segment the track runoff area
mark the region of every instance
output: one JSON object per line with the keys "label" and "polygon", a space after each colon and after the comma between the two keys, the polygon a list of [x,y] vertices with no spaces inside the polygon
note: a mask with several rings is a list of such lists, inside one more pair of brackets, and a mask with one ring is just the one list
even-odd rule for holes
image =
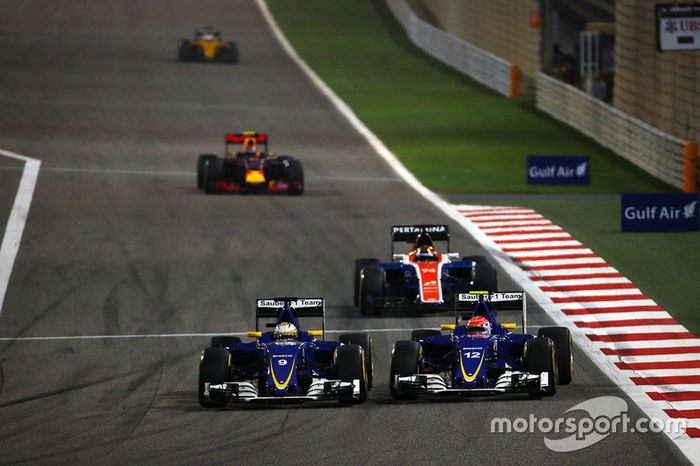
{"label": "track runoff area", "polygon": [[489,251],[497,262],[535,299],[554,321],[571,329],[577,343],[646,414],[655,419],[682,418],[687,420],[687,430],[681,434],[666,433],[692,462],[700,459],[700,339],[690,332],[604,260],[561,228],[531,209],[514,207],[487,207],[449,204],[422,184],[383,143],[321,79],[296,52],[276,23],[264,0],[256,0],[265,18],[282,47],[320,91],[406,183],[450,217],[456,220]]}

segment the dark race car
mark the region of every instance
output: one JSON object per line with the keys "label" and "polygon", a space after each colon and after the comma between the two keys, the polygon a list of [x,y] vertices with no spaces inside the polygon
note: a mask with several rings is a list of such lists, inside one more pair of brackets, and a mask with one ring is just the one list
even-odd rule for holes
{"label": "dark race car", "polygon": [[[272,298],[256,300],[256,330],[247,334],[256,341],[243,343],[237,336],[212,337],[211,346],[202,352],[199,374],[199,403],[205,407],[222,407],[228,403],[243,402],[296,402],[334,400],[344,404],[364,403],[372,384],[372,340],[367,333],[349,333],[341,335],[338,342],[313,338],[325,335],[325,303],[323,299]],[[322,319],[322,329],[303,331],[298,320],[303,317],[314,317]],[[266,325],[273,330],[264,332],[258,331],[260,319],[275,319]]]}
{"label": "dark race car", "polygon": [[[450,237],[447,225],[414,225],[412,226],[393,226],[391,233],[391,246],[392,262],[382,262],[374,258],[356,259],[354,270],[354,303],[364,315],[374,314],[386,309],[451,310],[454,294],[477,290],[495,292],[497,288],[497,278],[495,269],[484,256],[468,256],[460,258],[459,253],[450,253]],[[394,246],[396,242],[413,244],[407,254],[394,254]],[[443,242],[446,246],[446,253],[439,253],[434,242]]]}
{"label": "dark race car", "polygon": [[[526,298],[524,292],[478,293],[461,293],[457,298],[455,324],[444,324],[440,327],[451,332],[446,335],[431,329],[413,331],[411,340],[396,341],[393,348],[390,373],[390,392],[395,399],[411,399],[422,395],[445,396],[491,395],[511,393],[528,393],[532,396],[553,396],[559,385],[571,383],[573,372],[572,339],[570,331],[564,327],[547,327],[539,329],[537,336],[527,334],[526,311]],[[517,325],[497,322],[497,309],[521,310],[523,334],[508,331]]]}
{"label": "dark race car", "polygon": [[286,155],[279,156],[272,152],[268,152],[268,134],[251,131],[240,133],[226,133],[225,156],[221,157],[211,154],[200,154],[197,165],[197,187],[209,194],[226,193],[286,193],[292,195],[301,195],[304,190],[304,174],[301,162],[293,157]]}
{"label": "dark race car", "polygon": [[178,61],[201,61],[206,62],[237,63],[239,60],[239,52],[236,43],[231,41],[226,42],[222,40],[220,31],[210,26],[206,26],[195,31],[194,40],[181,39],[178,43]]}

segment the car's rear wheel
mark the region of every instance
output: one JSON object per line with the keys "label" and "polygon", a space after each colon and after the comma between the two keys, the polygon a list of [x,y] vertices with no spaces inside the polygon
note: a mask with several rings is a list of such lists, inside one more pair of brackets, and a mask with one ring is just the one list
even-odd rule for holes
{"label": "car's rear wheel", "polygon": [[238,63],[239,59],[239,51],[237,46],[235,42],[227,42],[228,48],[226,57],[226,61],[229,63]]}
{"label": "car's rear wheel", "polygon": [[548,374],[548,387],[542,391],[539,387],[534,387],[530,390],[530,394],[534,396],[552,396],[556,393],[558,377],[556,359],[556,352],[554,344],[549,338],[543,337],[536,337],[527,341],[525,345],[524,352],[525,367],[527,371],[532,374],[540,374],[544,372]]}
{"label": "car's rear wheel", "polygon": [[369,334],[365,333],[349,333],[347,334],[342,334],[339,338],[339,342],[345,344],[355,344],[360,346],[364,349],[367,384],[368,391],[372,389],[373,383],[373,374],[374,370],[373,361],[373,340]]}
{"label": "car's rear wheel", "polygon": [[229,370],[229,351],[224,348],[206,348],[203,353],[199,369],[199,375],[198,392],[200,405],[206,408],[213,408],[225,406],[226,402],[219,400],[209,400],[204,397],[205,383],[216,384],[224,383],[228,380]]}
{"label": "car's rear wheel", "polygon": [[561,385],[567,385],[572,381],[573,375],[573,345],[571,331],[565,327],[545,327],[538,330],[538,337],[547,337],[553,341],[557,359],[558,383]]}
{"label": "car's rear wheel", "polygon": [[361,271],[359,296],[360,294],[359,306],[360,312],[364,315],[374,315],[379,309],[379,304],[376,302],[383,297],[384,277],[384,271],[380,267],[373,265],[364,267]]}
{"label": "car's rear wheel", "polygon": [[391,395],[394,399],[401,400],[410,399],[415,397],[416,393],[406,393],[399,390],[396,383],[396,377],[401,376],[410,376],[420,373],[421,363],[421,346],[419,342],[411,340],[400,340],[394,344],[392,352],[390,374],[390,391]]}
{"label": "car's rear wheel", "polygon": [[197,189],[204,189],[204,175],[205,167],[208,161],[212,159],[217,157],[216,155],[208,154],[203,154],[199,156],[197,164]]}
{"label": "car's rear wheel", "polygon": [[354,383],[355,379],[360,381],[360,391],[359,398],[349,397],[338,400],[344,404],[349,404],[362,403],[366,400],[368,388],[366,364],[364,351],[361,345],[351,344],[337,346],[334,359],[336,375],[341,381]]}
{"label": "car's rear wheel", "polygon": [[361,272],[364,267],[374,264],[378,264],[379,260],[375,258],[362,258],[355,260],[353,276],[354,282],[354,291],[353,298],[355,307],[359,307],[360,297],[359,293],[360,291],[360,282]]}
{"label": "car's rear wheel", "polygon": [[191,43],[188,39],[183,39],[178,42],[178,61],[188,61],[192,60]]}
{"label": "car's rear wheel", "polygon": [[289,166],[287,169],[287,180],[289,184],[289,189],[288,193],[291,195],[299,195],[303,194],[304,190],[304,176],[303,169],[302,165],[300,161],[295,159],[289,159]]}

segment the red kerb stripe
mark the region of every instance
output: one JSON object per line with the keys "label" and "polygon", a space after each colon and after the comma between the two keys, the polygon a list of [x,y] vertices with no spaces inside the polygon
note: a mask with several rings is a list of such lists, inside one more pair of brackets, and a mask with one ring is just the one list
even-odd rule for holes
{"label": "red kerb stripe", "polygon": [[666,347],[644,348],[631,348],[621,349],[601,348],[601,350],[605,355],[612,356],[619,356],[623,357],[628,356],[642,356],[659,355],[682,354],[687,354],[700,353],[700,346],[684,346],[680,347]]}
{"label": "red kerb stripe", "polygon": [[684,401],[693,401],[700,400],[700,391],[685,391],[681,392],[647,392],[647,394],[652,400],[657,401],[679,402]]}
{"label": "red kerb stripe", "polygon": [[700,375],[688,375],[686,376],[674,376],[652,377],[632,377],[631,381],[637,385],[667,385],[690,384],[696,384],[700,383]]}
{"label": "red kerb stripe", "polygon": [[549,234],[560,233],[558,232],[565,233],[564,230],[557,226],[556,229],[551,228],[538,230],[516,230],[500,232],[486,232],[488,236],[498,236],[521,235]]}
{"label": "red kerb stripe", "polygon": [[520,256],[513,256],[516,261],[523,262],[535,261],[548,260],[559,260],[572,259],[587,258],[591,258],[600,257],[594,253],[571,253],[573,254],[559,255],[535,256],[518,257]]}
{"label": "red kerb stripe", "polygon": [[690,332],[656,332],[654,333],[637,333],[623,334],[603,335],[589,334],[585,335],[592,341],[601,342],[621,342],[640,341],[663,340],[690,339],[696,338],[694,334]]}
{"label": "red kerb stripe", "polygon": [[593,307],[576,309],[562,309],[562,312],[566,315],[576,315],[599,314],[635,312],[651,312],[664,311],[664,309],[657,305],[649,305],[645,306],[629,306],[607,307],[591,308]]}
{"label": "red kerb stripe", "polygon": [[587,268],[605,268],[610,267],[610,264],[603,262],[597,262],[593,263],[570,264],[548,265],[526,265],[522,267],[528,270],[538,271],[549,270],[567,270]]}
{"label": "red kerb stripe", "polygon": [[580,244],[579,245],[559,246],[532,247],[519,247],[511,248],[507,247],[502,249],[503,251],[508,253],[517,252],[541,251],[550,250],[564,250],[569,249],[573,250],[578,249],[587,249],[587,246]]}
{"label": "red kerb stripe", "polygon": [[636,326],[659,325],[678,325],[678,320],[671,318],[659,318],[657,319],[636,319],[620,320],[604,321],[582,322],[575,322],[576,326],[580,328],[598,328],[621,327]]}
{"label": "red kerb stripe", "polygon": [[615,365],[622,370],[641,370],[686,369],[700,368],[700,360],[691,360],[689,361],[668,361],[650,362],[632,363],[616,362]]}
{"label": "red kerb stripe", "polygon": [[700,419],[700,409],[688,409],[684,410],[668,409],[664,409],[664,412],[672,418],[696,419]]}
{"label": "red kerb stripe", "polygon": [[605,283],[603,284],[570,285],[550,286],[540,286],[540,290],[547,292],[566,292],[581,291],[604,290],[631,289],[636,288],[636,285],[632,283]]}
{"label": "red kerb stripe", "polygon": [[593,296],[567,297],[553,297],[549,299],[556,303],[575,303],[580,302],[584,303],[589,302],[608,302],[617,301],[640,300],[652,299],[643,294],[630,294],[628,295],[615,295]]}
{"label": "red kerb stripe", "polygon": [[532,275],[528,278],[533,281],[549,281],[572,280],[588,279],[603,278],[624,278],[622,274],[618,272],[607,272],[603,273],[588,273],[582,274],[560,275]]}
{"label": "red kerb stripe", "polygon": [[575,239],[570,235],[566,234],[561,236],[530,239],[514,240],[510,239],[500,240],[493,241],[497,244],[525,244],[542,242],[561,241],[569,241]]}

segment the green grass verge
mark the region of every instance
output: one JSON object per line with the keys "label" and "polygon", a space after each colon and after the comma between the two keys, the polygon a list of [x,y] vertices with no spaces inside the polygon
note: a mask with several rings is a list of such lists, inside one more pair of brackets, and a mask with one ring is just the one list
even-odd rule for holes
{"label": "green grass verge", "polygon": [[[484,88],[422,53],[410,43],[381,0],[266,0],[275,17],[298,52],[320,76],[421,180],[428,187],[437,192],[451,194],[486,193],[592,194],[630,192],[661,192],[674,190],[568,127],[537,111],[529,99],[510,100]],[[595,197],[591,200],[558,201],[555,196],[542,196],[542,200],[515,197],[507,204],[533,207],[566,229],[609,261],[698,335],[700,331],[699,291],[700,237],[697,233],[673,234],[623,234],[619,232],[619,203]],[[586,154],[591,156],[592,183],[590,187],[539,187],[525,184],[527,154]],[[491,203],[504,203],[501,197]]]}

